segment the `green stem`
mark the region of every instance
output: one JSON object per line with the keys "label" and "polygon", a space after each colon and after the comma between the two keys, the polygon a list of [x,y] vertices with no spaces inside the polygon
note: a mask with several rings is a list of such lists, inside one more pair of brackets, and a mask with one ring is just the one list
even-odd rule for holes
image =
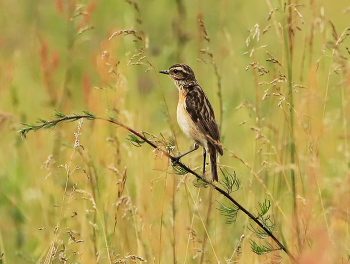
{"label": "green stem", "polygon": [[295,165],[295,149],[294,126],[294,104],[293,97],[292,74],[292,64],[290,44],[288,38],[290,32],[287,33],[288,28],[284,27],[284,45],[286,58],[287,72],[288,85],[289,101],[289,112],[290,116],[289,120],[290,126],[290,141],[291,175],[292,186],[293,198],[293,213],[295,220],[299,250],[301,246],[299,235],[299,229],[297,209],[296,198],[296,189],[294,165]]}

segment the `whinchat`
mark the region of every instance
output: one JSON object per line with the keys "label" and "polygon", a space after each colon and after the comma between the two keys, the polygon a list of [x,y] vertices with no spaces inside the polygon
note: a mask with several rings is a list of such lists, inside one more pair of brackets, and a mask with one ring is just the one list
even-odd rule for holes
{"label": "whinchat", "polygon": [[203,176],[205,176],[206,153],[209,153],[212,178],[213,181],[218,181],[217,164],[217,153],[223,155],[222,145],[220,141],[220,136],[218,126],[216,122],[213,109],[207,97],[195,77],[195,74],[189,66],[185,64],[175,64],[167,70],[160,71],[160,73],[167,74],[172,79],[179,91],[179,99],[177,107],[177,120],[181,129],[187,137],[195,141],[194,149],[177,157],[177,161],[182,157],[199,148],[200,144],[203,148],[203,155],[204,159],[203,166]]}

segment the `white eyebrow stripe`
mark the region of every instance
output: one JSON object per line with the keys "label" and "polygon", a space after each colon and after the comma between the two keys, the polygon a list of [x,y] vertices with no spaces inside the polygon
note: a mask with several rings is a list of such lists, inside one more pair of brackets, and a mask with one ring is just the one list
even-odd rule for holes
{"label": "white eyebrow stripe", "polygon": [[188,74],[188,72],[182,67],[177,67],[173,70],[175,70],[181,71]]}

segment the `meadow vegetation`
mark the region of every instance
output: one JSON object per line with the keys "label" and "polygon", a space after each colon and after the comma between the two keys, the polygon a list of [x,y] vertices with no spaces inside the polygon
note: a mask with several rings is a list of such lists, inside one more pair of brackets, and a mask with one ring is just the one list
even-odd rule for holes
{"label": "meadow vegetation", "polygon": [[[0,140],[0,263],[227,263],[350,263],[350,151],[348,147],[350,110],[350,7],[348,1],[286,1],[266,0],[240,1],[100,0],[8,1],[0,0]],[[166,154],[177,155],[192,149],[193,143],[183,135],[176,121],[177,89],[170,79],[157,72],[179,62],[190,65],[213,106],[220,129],[224,152],[219,161],[219,187],[225,189],[224,179],[234,180],[231,196],[258,219],[270,227],[273,234],[298,261],[289,256],[247,216],[214,188],[178,167],[173,168]],[[200,175],[203,153],[199,150],[180,160],[188,167]],[[44,129],[26,133],[26,138],[19,132],[26,124],[44,125]],[[73,122],[48,123],[48,121],[75,115],[86,115],[85,119],[71,118]],[[126,128],[131,128],[160,148],[155,149]]]}

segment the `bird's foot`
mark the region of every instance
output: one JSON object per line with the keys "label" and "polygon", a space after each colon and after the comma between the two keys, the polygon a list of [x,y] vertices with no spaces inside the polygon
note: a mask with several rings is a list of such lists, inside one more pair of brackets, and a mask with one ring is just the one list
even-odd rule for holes
{"label": "bird's foot", "polygon": [[181,157],[173,157],[171,161],[172,166],[174,167],[178,165],[179,163],[179,161]]}

